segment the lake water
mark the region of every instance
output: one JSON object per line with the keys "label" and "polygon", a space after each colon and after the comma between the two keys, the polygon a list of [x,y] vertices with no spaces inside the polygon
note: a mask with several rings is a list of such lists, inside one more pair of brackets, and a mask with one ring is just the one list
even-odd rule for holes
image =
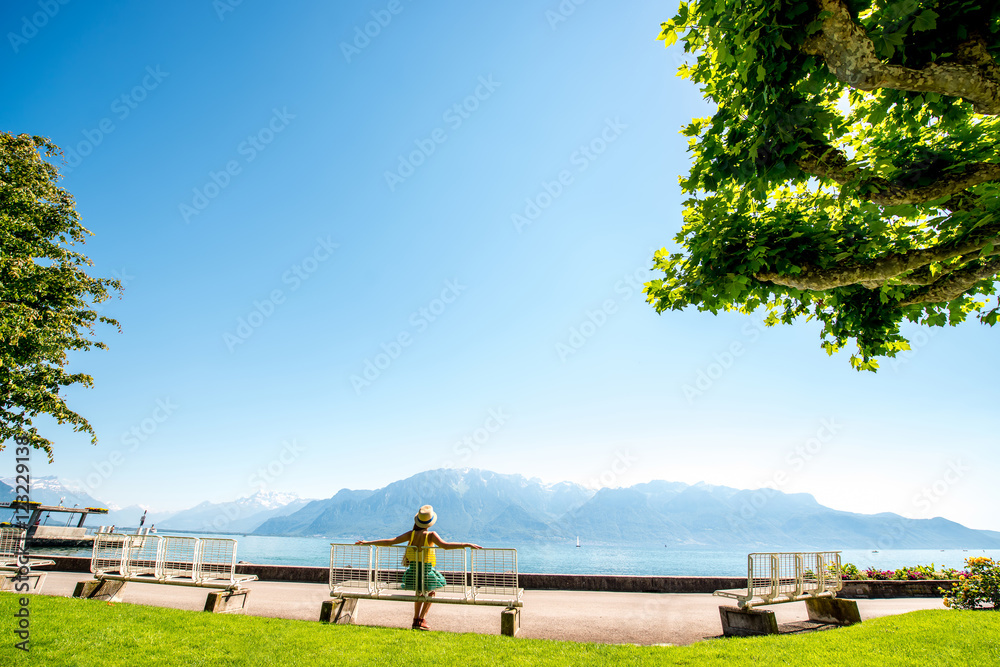
{"label": "lake water", "polygon": [[[657,545],[629,545],[583,544],[579,549],[571,542],[494,545],[518,548],[518,568],[520,572],[543,573],[669,576],[745,576],[747,569],[747,550],[670,549]],[[237,559],[253,563],[310,566],[329,566],[330,542],[354,542],[353,538],[284,537],[242,535],[211,535],[215,537],[230,537],[238,540]],[[934,549],[882,550],[878,552],[844,549],[841,554],[841,563],[852,563],[860,569],[872,567],[882,570],[890,570],[905,566],[931,565],[963,569],[966,557],[987,556],[1000,561],[1000,550],[992,549]],[[68,549],[44,549],[45,553],[90,556],[90,550]],[[798,550],[774,548],[767,551]]]}

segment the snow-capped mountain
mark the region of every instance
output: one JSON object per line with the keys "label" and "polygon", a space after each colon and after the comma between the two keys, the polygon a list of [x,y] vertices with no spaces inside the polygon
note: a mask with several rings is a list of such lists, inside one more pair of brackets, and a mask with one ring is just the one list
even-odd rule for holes
{"label": "snow-capped mountain", "polygon": [[204,502],[192,508],[178,512],[158,525],[158,529],[184,531],[232,533],[250,533],[269,519],[296,512],[310,501],[299,498],[296,494],[267,491],[259,491],[254,494],[231,502],[217,503]]}
{"label": "snow-capped mountain", "polygon": [[1000,532],[971,529],[942,518],[915,520],[889,513],[869,515],[838,511],[821,505],[809,494],[788,494],[774,490],[741,490],[722,486],[655,481],[624,488],[604,488],[594,491],[572,483],[546,485],[537,480],[473,469],[443,469],[424,472],[374,491],[342,490],[331,498],[313,502],[293,513],[266,521],[254,533],[280,535],[323,535],[340,538],[396,536],[410,527],[415,509],[424,504],[432,504],[440,517],[435,527],[448,539],[524,542],[532,540],[570,539],[579,536],[593,543],[655,543],[683,547],[865,548],[877,545],[887,548],[1000,547]]}

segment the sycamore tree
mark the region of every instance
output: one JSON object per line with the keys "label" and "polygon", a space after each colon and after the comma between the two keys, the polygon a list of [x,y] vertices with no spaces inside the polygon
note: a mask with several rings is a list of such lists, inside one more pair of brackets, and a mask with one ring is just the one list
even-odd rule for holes
{"label": "sycamore tree", "polygon": [[67,353],[73,351],[107,347],[93,338],[93,328],[98,321],[118,327],[116,320],[98,315],[93,306],[109,298],[112,292],[122,289],[117,280],[91,278],[85,270],[92,262],[73,247],[83,244],[90,232],[81,225],[71,194],[56,185],[60,174],[47,159],[62,153],[46,138],[0,132],[0,450],[8,439],[43,450],[53,460],[52,442],[39,433],[33,421],[42,414],[90,435],[95,444],[96,434],[88,421],[68,407],[61,392],[70,385],[92,386],[92,376],[67,371]]}
{"label": "sycamore tree", "polygon": [[647,299],[659,312],[693,306],[709,312],[766,310],[767,325],[816,318],[822,325],[822,345],[829,354],[848,346],[855,369],[876,370],[878,357],[890,357],[909,347],[899,328],[904,321],[930,326],[954,325],[971,317],[992,326],[998,318],[997,283],[1000,259],[1000,3],[995,0],[698,0],[683,4],[658,36],[669,47],[679,39],[689,56],[678,74],[694,81],[717,110],[711,118],[694,119],[685,129],[694,163],[680,184],[686,195],[683,230],[675,238],[682,252],[658,251],[653,262],[664,277],[646,284]]}

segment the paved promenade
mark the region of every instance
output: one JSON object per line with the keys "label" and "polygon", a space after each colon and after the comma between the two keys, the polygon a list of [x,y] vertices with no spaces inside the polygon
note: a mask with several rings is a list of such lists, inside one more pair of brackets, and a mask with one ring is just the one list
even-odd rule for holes
{"label": "paved promenade", "polygon": [[[520,637],[587,642],[682,645],[722,635],[718,607],[729,602],[707,594],[664,594],[527,590],[524,594]],[[329,598],[329,586],[319,584],[273,582],[252,582],[246,612],[251,615],[317,621],[321,603]],[[501,607],[485,607],[439,604],[432,607],[427,619],[433,630],[499,634]],[[202,611],[208,590],[188,587],[135,583],[129,583],[124,590],[123,602]],[[359,624],[410,628],[413,607],[412,603],[362,600],[358,604]],[[858,601],[861,617],[865,619],[923,609],[943,609],[941,598],[896,598]],[[804,602],[771,605],[783,632],[816,627],[808,622]],[[53,572],[48,574],[43,590],[48,595],[72,596],[76,582],[91,579],[86,573]]]}

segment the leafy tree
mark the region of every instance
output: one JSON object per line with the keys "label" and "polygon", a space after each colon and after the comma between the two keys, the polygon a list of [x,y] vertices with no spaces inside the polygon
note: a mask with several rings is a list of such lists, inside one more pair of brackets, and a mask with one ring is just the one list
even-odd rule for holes
{"label": "leafy tree", "polygon": [[91,306],[109,298],[111,291],[122,289],[117,280],[91,278],[84,270],[92,261],[72,248],[92,233],[81,225],[72,196],[58,185],[58,169],[43,158],[62,154],[48,139],[0,132],[0,444],[9,439],[44,450],[52,462],[52,443],[40,434],[31,420],[44,414],[73,425],[74,430],[87,432],[96,444],[96,433],[86,419],[69,409],[59,391],[72,384],[93,385],[90,375],[66,372],[68,351],[107,347],[92,338],[94,324],[98,321],[118,326],[116,320],[98,315]]}
{"label": "leafy tree", "polygon": [[658,251],[653,262],[666,275],[646,285],[647,298],[659,312],[692,306],[712,312],[766,309],[768,325],[816,317],[822,325],[822,344],[829,355],[854,341],[858,351],[850,359],[856,369],[876,370],[877,358],[910,348],[899,330],[903,320],[933,326],[961,323],[971,314],[990,326],[997,322],[996,282],[1000,258],[1000,5],[995,0],[706,0],[684,3],[658,36],[669,46],[679,39],[692,58],[678,72],[696,83],[717,109],[711,118],[694,119],[684,130],[693,154],[692,169],[680,182],[686,194],[683,230],[675,237],[683,252]]}

